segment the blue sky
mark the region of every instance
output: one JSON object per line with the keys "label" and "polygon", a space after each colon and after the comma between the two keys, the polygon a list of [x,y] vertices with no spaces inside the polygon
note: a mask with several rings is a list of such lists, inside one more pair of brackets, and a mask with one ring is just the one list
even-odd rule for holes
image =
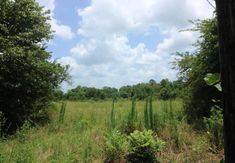
{"label": "blue sky", "polygon": [[211,18],[213,14],[213,8],[208,4],[206,0],[199,0],[195,1],[189,0],[111,0],[36,0],[46,9],[50,9],[52,18],[50,23],[54,31],[54,37],[48,44],[48,50],[52,52],[52,57],[62,64],[69,64],[73,83],[71,86],[65,83],[61,86],[65,89],[74,87],[78,85],[101,87],[106,86],[117,87],[134,84],[141,82],[146,82],[152,79],[159,81],[164,78],[168,78],[172,80],[176,79],[177,72],[173,69],[171,63],[175,58],[174,53],[177,51],[189,51],[193,50],[192,44],[197,40],[199,34],[194,32],[179,32],[180,30],[190,28],[189,20]]}

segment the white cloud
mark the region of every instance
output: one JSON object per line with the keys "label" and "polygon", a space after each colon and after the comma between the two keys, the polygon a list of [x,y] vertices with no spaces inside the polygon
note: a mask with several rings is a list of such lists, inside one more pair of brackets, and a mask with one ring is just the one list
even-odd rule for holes
{"label": "white cloud", "polygon": [[[212,16],[213,9],[209,6],[205,0],[199,0],[195,1],[187,0],[137,0],[91,0],[91,4],[87,7],[82,9],[78,9],[78,14],[81,18],[78,34],[84,38],[77,45],[70,50],[70,56],[61,58],[60,62],[65,63],[71,63],[73,78],[74,76],[75,85],[78,84],[101,87],[106,85],[119,87],[126,84],[131,84],[146,81],[152,78],[158,80],[164,78],[175,79],[177,73],[171,67],[170,63],[173,58],[171,54],[177,51],[193,50],[191,46],[197,39],[198,33],[186,32],[178,32],[189,27],[188,20],[207,18]],[[141,35],[149,34],[152,28],[156,28],[160,30],[159,35],[163,41],[156,45],[156,49],[152,50],[148,49],[147,43],[140,43],[135,46],[131,45],[131,41],[128,37],[128,33],[135,33]]]}
{"label": "white cloud", "polygon": [[74,78],[74,85],[80,84],[85,85],[101,87],[106,85],[118,87],[129,83],[130,84],[146,81],[150,80],[152,78],[160,80],[160,78],[165,78],[174,79],[175,75],[174,76],[172,72],[168,72],[170,68],[169,62],[171,61],[171,58],[163,58],[166,60],[163,60],[162,55],[157,53],[157,51],[153,52],[149,51],[143,43],[138,44],[135,48],[130,46],[127,38],[123,36],[114,36],[111,38],[103,41],[99,40],[93,40],[85,41],[85,43],[80,43],[75,47],[71,50],[71,56],[61,58],[59,62],[71,65],[71,74]]}
{"label": "white cloud", "polygon": [[191,50],[188,48],[192,47],[192,44],[195,43],[198,37],[199,36],[197,32],[186,31],[180,32],[178,31],[180,30],[173,29],[169,31],[169,37],[163,39],[163,41],[157,45],[157,53],[162,54],[166,53],[165,52],[169,53],[173,53],[177,51],[182,51]]}
{"label": "white cloud", "polygon": [[67,26],[69,25],[64,25],[58,22],[59,21],[54,18],[55,1],[56,0],[37,0],[37,1],[40,5],[45,7],[46,10],[50,10],[51,11],[51,15],[52,19],[50,21],[51,27],[52,29],[55,33],[55,35],[64,39],[71,39],[75,37],[75,35],[72,31],[71,27]]}
{"label": "white cloud", "polygon": [[213,9],[209,6],[205,0],[199,0],[195,1],[187,0],[178,0],[180,1],[172,0],[137,0],[139,1],[133,0],[92,0],[91,5],[83,9],[78,9],[78,14],[82,19],[78,33],[84,36],[88,37],[88,36],[92,37],[105,36],[112,33],[121,34],[125,34],[128,32],[144,32],[152,26],[158,27],[163,29],[167,29],[174,27],[178,27],[183,28],[189,25],[188,20],[208,17],[212,15],[211,14]]}
{"label": "white cloud", "polygon": [[76,36],[75,35],[72,31],[72,30],[69,26],[58,23],[59,22],[55,19],[53,17],[50,23],[53,31],[55,31],[55,35],[56,35],[64,39],[72,39]]}
{"label": "white cloud", "polygon": [[53,12],[55,8],[55,0],[37,0],[37,1],[40,5],[45,7],[47,9]]}

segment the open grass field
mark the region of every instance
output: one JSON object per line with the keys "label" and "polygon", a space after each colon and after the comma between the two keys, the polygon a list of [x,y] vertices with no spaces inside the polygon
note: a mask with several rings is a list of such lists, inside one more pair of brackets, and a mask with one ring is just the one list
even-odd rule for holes
{"label": "open grass field", "polygon": [[[136,129],[142,130],[146,127],[145,122],[145,101],[137,101],[135,109],[135,119],[130,127],[129,122],[132,105],[132,101],[117,101],[112,110],[112,101],[102,101],[100,102],[88,101],[86,102],[66,102],[66,106],[65,110],[61,112],[61,103],[55,103],[50,109],[50,114],[52,118],[50,123],[42,127],[33,127],[28,124],[24,125],[23,129],[14,136],[6,139],[0,140],[0,162],[5,163],[12,163],[16,162],[27,163],[36,162],[40,163],[55,162],[68,163],[73,162],[90,163],[102,163],[107,157],[104,152],[105,135],[114,128],[126,135]],[[153,101],[153,125],[154,134],[158,135],[161,139],[165,141],[165,146],[160,152],[156,153],[157,157],[160,162],[219,162],[223,156],[222,150],[216,152],[211,149],[211,145],[207,137],[206,132],[198,132],[187,124],[184,119],[184,115],[182,112],[182,104],[180,100],[172,101]]]}

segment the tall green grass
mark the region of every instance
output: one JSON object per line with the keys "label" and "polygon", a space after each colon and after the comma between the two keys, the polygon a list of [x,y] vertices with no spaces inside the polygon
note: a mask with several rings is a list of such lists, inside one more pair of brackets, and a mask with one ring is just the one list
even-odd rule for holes
{"label": "tall green grass", "polygon": [[[110,126],[124,134],[128,134],[135,130],[139,130],[150,129],[153,122],[152,130],[162,139],[166,142],[166,147],[158,158],[163,162],[184,162],[188,160],[191,162],[216,162],[220,157],[214,154],[208,153],[206,134],[202,134],[198,133],[188,126],[182,119],[182,104],[180,100],[164,101],[149,98],[144,101],[136,101],[133,97],[132,101],[118,100],[120,101],[97,101],[71,102],[67,101],[66,104],[57,103],[55,108],[50,108],[51,122],[47,125],[43,127],[38,126],[25,129],[25,132],[22,132],[22,140],[18,137],[11,137],[6,140],[0,139],[0,162],[39,162],[87,162],[102,163],[105,159],[105,155],[103,149],[105,142],[105,135],[110,132]],[[176,146],[179,136],[179,148]],[[58,122],[58,119],[61,119],[63,123]],[[150,107],[152,111],[150,115]],[[176,124],[177,128],[173,126]]]}

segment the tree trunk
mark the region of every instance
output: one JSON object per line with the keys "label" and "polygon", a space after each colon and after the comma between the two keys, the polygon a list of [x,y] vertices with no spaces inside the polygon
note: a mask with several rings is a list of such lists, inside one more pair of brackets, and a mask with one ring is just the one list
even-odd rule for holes
{"label": "tree trunk", "polygon": [[219,35],[220,56],[221,68],[221,73],[223,101],[223,105],[224,127],[224,137],[225,141],[224,145],[225,153],[225,163],[235,163],[235,0],[216,0],[217,12],[218,21]]}

